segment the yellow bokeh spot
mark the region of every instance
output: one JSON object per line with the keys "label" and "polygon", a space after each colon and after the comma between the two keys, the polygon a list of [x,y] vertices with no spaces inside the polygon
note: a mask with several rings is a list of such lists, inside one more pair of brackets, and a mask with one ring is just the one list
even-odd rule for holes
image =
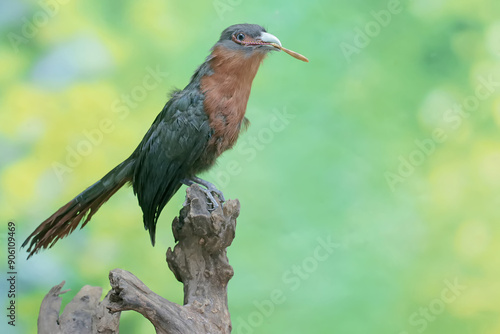
{"label": "yellow bokeh spot", "polygon": [[429,180],[433,194],[434,200],[434,204],[438,207],[446,208],[455,207],[463,202],[465,191],[467,185],[465,171],[463,167],[458,164],[452,162],[449,164],[445,164],[438,166],[432,170]]}
{"label": "yellow bokeh spot", "polygon": [[22,204],[31,200],[34,194],[35,187],[40,176],[41,170],[38,164],[32,163],[31,159],[25,159],[11,165],[5,169],[1,176],[1,181],[2,187],[8,194],[10,202]]}
{"label": "yellow bokeh spot", "polygon": [[19,81],[19,73],[22,73],[24,67],[26,66],[27,58],[13,52],[9,49],[0,50],[0,67],[2,70],[2,74],[0,77],[0,84],[7,84],[12,85],[12,82]]}
{"label": "yellow bokeh spot", "polygon": [[168,8],[169,3],[164,1],[150,1],[146,2],[132,2],[129,13],[131,19],[135,26],[138,26],[151,32],[156,32],[160,31],[164,34],[172,33],[173,37],[178,30],[177,29],[173,29],[171,19],[165,14],[172,11]]}
{"label": "yellow bokeh spot", "polygon": [[498,147],[498,143],[490,143],[481,150],[480,154],[477,159],[478,176],[479,176],[483,184],[490,187],[493,186],[500,186],[500,148]]}
{"label": "yellow bokeh spot", "polygon": [[0,113],[0,130],[5,135],[12,136],[17,135],[19,127],[32,117],[35,116],[45,116],[47,110],[53,109],[58,104],[59,94],[45,92],[35,86],[22,84],[13,85],[5,93],[5,99],[1,109],[8,110],[10,113]]}
{"label": "yellow bokeh spot", "polygon": [[493,104],[492,111],[493,117],[498,127],[500,127],[500,98],[496,98]]}
{"label": "yellow bokeh spot", "polygon": [[454,244],[456,252],[462,257],[466,259],[471,259],[482,255],[488,247],[491,241],[491,231],[489,226],[484,222],[477,220],[470,220],[472,221],[467,221],[461,224],[455,236]]}

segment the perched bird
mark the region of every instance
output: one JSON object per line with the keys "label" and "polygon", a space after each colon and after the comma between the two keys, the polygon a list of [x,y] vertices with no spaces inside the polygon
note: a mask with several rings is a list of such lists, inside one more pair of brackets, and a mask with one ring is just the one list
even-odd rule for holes
{"label": "perched bird", "polygon": [[212,184],[195,176],[212,167],[219,156],[234,145],[242,128],[246,126],[245,112],[250,93],[252,82],[260,65],[267,53],[273,50],[283,50],[295,57],[307,61],[304,57],[282,47],[278,38],[266,32],[263,27],[253,24],[237,24],[229,27],[223,31],[219,40],[211,49],[211,53],[195,72],[185,89],[173,92],[170,99],[165,105],[131,156],[114,168],[101,179],[89,187],[58,210],[41,224],[26,240],[22,246],[28,246],[29,258],[40,250],[51,247],[60,239],[72,232],[81,223],[82,229],[102,205],[126,183],[131,183],[143,213],[144,228],[149,231],[152,244],[155,244],[155,227],[162,209],[183,184],[188,185],[195,183],[202,185],[214,209],[219,205],[213,194],[218,195],[221,204],[224,200],[223,194]]}

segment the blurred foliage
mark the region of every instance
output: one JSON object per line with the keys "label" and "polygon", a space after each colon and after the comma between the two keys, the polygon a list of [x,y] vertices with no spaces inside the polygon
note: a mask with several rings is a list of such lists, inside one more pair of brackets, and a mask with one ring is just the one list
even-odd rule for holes
{"label": "blurred foliage", "polygon": [[[174,87],[183,88],[195,68],[203,61],[222,30],[231,24],[245,22],[263,24],[288,47],[310,57],[307,65],[279,52],[265,60],[255,80],[246,116],[253,122],[234,150],[226,153],[214,170],[203,176],[219,185],[228,198],[239,198],[242,205],[236,238],[228,253],[236,274],[229,284],[229,303],[235,333],[500,333],[500,288],[500,212],[500,85],[500,4],[497,0],[457,1],[269,1],[265,3],[219,0],[205,2],[145,1],[4,1],[0,5],[0,160],[0,221],[16,221],[18,245],[45,218],[128,156],[137,145]],[[18,324],[14,329],[1,322],[2,333],[35,333],[39,303],[50,288],[64,280],[71,291],[62,297],[64,306],[85,283],[109,289],[107,271],[118,267],[132,272],[154,291],[175,302],[182,303],[182,285],[176,281],[164,262],[166,248],[175,245],[169,228],[185,197],[182,189],[166,208],[159,221],[157,246],[152,248],[142,226],[141,212],[130,188],[118,192],[84,228],[28,261],[18,252]],[[123,313],[120,333],[154,333],[153,328],[140,314]],[[145,76],[156,69],[169,75],[161,76],[157,86],[140,95]],[[272,126],[277,114],[289,114],[278,129]],[[127,95],[136,97],[130,104],[123,97]],[[2,250],[6,235],[1,233]]]}

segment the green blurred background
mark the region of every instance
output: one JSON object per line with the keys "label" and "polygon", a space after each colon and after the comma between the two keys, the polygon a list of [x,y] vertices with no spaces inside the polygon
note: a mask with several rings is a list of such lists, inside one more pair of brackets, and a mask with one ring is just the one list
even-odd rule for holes
{"label": "green blurred background", "polygon": [[[228,197],[242,201],[235,240],[227,252],[236,274],[229,284],[229,301],[234,333],[474,333],[500,333],[500,230],[498,226],[500,202],[500,3],[496,0],[466,1],[449,0],[399,1],[254,1],[226,0],[187,2],[165,1],[1,1],[0,5],[0,186],[1,254],[5,254],[8,220],[16,222],[18,245],[45,218],[128,156],[142,138],[174,87],[183,88],[225,28],[233,23],[259,23],[281,39],[283,45],[310,57],[309,65],[275,52],[264,61],[254,82],[246,116],[253,122],[234,150],[225,153],[214,170],[202,176],[218,185]],[[1,333],[34,333],[40,302],[50,288],[64,280],[71,291],[62,297],[65,305],[86,283],[109,290],[108,271],[118,267],[132,272],[159,295],[182,304],[182,287],[165,265],[165,250],[174,244],[169,225],[184,201],[184,187],[166,207],[158,223],[157,244],[153,249],[142,225],[141,211],[131,189],[121,189],[94,217],[88,226],[26,262],[24,252],[18,252],[17,327],[9,327],[2,312]],[[121,333],[154,333],[153,327],[137,313],[124,312],[121,321]],[[3,307],[7,304],[4,255],[1,278]],[[159,71],[154,89],[143,85],[151,71]]]}

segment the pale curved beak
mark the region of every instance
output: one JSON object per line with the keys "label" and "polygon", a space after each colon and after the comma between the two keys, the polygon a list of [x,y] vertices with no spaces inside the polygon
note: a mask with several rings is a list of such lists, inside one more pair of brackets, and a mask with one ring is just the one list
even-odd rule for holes
{"label": "pale curved beak", "polygon": [[282,45],[279,39],[275,36],[266,32],[262,32],[260,36],[256,38],[259,40],[266,43],[274,43],[280,45],[278,46],[282,46]]}

